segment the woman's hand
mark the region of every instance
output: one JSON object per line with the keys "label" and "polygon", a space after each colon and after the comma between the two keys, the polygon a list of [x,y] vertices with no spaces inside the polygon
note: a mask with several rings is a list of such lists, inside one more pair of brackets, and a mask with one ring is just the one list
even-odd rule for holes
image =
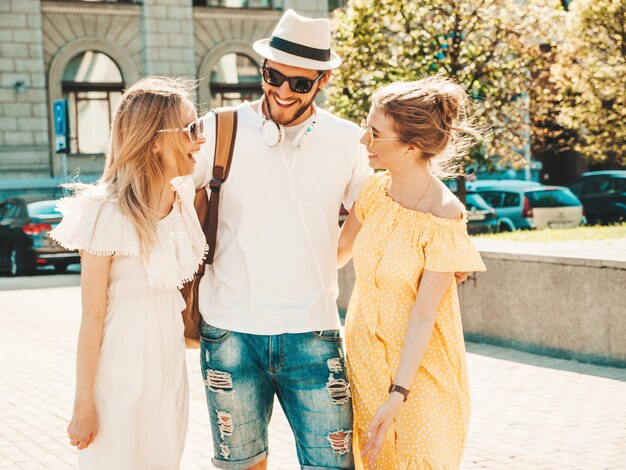
{"label": "woman's hand", "polygon": [[98,421],[93,394],[97,365],[103,333],[103,328],[107,305],[108,278],[112,256],[100,256],[84,251],[81,256],[81,282],[82,316],[78,342],[76,378],[76,390],[73,416],[67,429],[70,443],[80,449],[84,449],[92,443],[98,430]]}
{"label": "woman's hand", "polygon": [[384,439],[400,408],[404,399],[403,395],[397,392],[392,392],[389,396],[388,400],[381,405],[377,411],[367,431],[368,441],[360,455],[364,458],[369,452],[368,467],[373,467],[382,449]]}
{"label": "woman's hand", "polygon": [[455,272],[455,280],[457,285],[459,285],[467,280],[472,273],[468,272]]}
{"label": "woman's hand", "polygon": [[68,436],[71,445],[75,446],[79,449],[83,449],[89,446],[93,441],[97,433],[98,427],[98,422],[95,404],[92,402],[88,404],[76,406],[71,420],[67,428]]}

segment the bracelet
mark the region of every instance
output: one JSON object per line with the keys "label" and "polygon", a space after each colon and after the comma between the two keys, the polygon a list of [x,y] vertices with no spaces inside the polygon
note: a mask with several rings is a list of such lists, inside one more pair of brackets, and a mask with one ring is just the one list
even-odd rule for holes
{"label": "bracelet", "polygon": [[406,402],[408,398],[408,394],[410,393],[410,390],[395,384],[391,384],[389,388],[388,393],[397,392],[403,395],[404,399],[403,398],[403,402]]}

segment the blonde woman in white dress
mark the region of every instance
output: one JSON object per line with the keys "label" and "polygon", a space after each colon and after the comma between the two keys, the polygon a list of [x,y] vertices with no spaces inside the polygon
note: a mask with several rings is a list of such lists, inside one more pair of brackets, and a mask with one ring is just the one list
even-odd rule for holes
{"label": "blonde woman in white dress", "polygon": [[148,78],[140,81],[125,92],[118,105],[112,125],[110,147],[103,176],[97,184],[82,188],[76,197],[63,199],[59,204],[64,219],[50,234],[64,246],[81,250],[82,262],[81,290],[82,296],[82,317],[78,341],[76,391],[73,415],[68,428],[70,443],[79,449],[79,469],[126,470],[167,470],[179,468],[188,420],[188,393],[183,326],[180,313],[184,302],[177,288],[194,274],[206,251],[205,239],[193,208],[194,187],[189,175],[194,167],[194,155],[204,141],[201,123],[189,98],[189,89],[182,81],[162,78]]}

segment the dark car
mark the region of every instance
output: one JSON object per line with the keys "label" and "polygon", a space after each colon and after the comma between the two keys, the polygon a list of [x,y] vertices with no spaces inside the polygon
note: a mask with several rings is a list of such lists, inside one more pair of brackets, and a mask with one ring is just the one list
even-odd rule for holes
{"label": "dark car", "polygon": [[68,265],[81,262],[77,250],[67,250],[49,237],[49,233],[60,221],[62,216],[56,208],[57,200],[50,200],[28,203],[19,198],[11,198],[0,203],[0,269],[7,271],[11,276],[33,274],[37,267],[51,265],[58,271],[65,271]]}
{"label": "dark car", "polygon": [[498,221],[495,209],[488,204],[483,198],[482,196],[474,192],[466,192],[466,199],[467,217],[468,221],[467,226],[468,233],[472,234],[489,233],[494,233],[498,231]]}
{"label": "dark car", "polygon": [[580,199],[583,204],[588,223],[593,224],[608,224],[626,221],[626,170],[615,170],[611,171],[596,171],[583,173],[581,177],[575,180],[568,185],[572,192]]}

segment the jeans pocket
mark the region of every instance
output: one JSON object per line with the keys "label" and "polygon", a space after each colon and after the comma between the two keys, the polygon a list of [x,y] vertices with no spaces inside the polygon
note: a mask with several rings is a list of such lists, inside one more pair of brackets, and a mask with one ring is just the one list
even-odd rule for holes
{"label": "jeans pocket", "polygon": [[315,331],[311,333],[318,339],[325,341],[337,342],[341,342],[342,340],[339,329],[332,330],[327,330]]}
{"label": "jeans pocket", "polygon": [[230,330],[219,328],[202,322],[201,326],[200,331],[201,340],[206,341],[213,343],[218,343],[223,341],[231,334]]}

